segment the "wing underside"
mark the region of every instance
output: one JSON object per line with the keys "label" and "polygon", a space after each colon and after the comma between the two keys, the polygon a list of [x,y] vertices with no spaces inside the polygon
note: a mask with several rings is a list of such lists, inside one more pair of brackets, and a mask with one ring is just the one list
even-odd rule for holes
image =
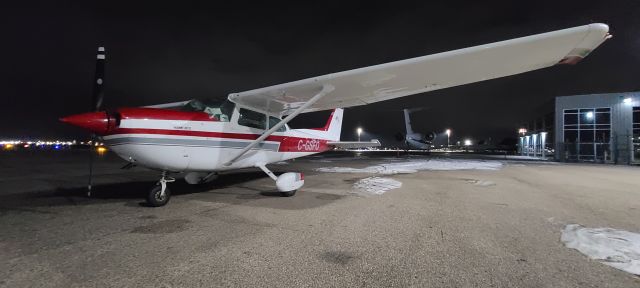
{"label": "wing underside", "polygon": [[451,51],[361,68],[243,92],[230,94],[228,99],[241,105],[272,114],[284,115],[301,106],[326,87],[333,90],[302,112],[307,112],[362,105],[445,88],[512,75],[560,64],[573,64],[586,56],[608,38],[608,26],[604,24],[592,24],[582,26]]}

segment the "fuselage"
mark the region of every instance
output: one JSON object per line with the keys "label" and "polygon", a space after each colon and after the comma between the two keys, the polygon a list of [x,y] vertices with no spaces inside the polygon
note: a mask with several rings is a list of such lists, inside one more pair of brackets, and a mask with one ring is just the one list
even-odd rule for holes
{"label": "fuselage", "polygon": [[410,149],[429,150],[431,145],[431,142],[425,140],[425,136],[419,133],[412,133],[406,135],[405,140],[406,144],[408,145]]}
{"label": "fuselage", "polygon": [[[237,160],[229,165],[224,165],[266,130],[268,125],[281,120],[273,115],[262,114],[265,119],[264,129],[249,126],[260,126],[261,122],[250,122],[246,119],[239,121],[241,117],[240,108],[234,107],[230,117],[214,117],[204,112],[184,111],[150,108],[122,108],[106,117],[107,129],[101,132],[105,145],[122,158],[135,164],[157,170],[177,172],[192,171],[211,172],[253,167],[258,163],[271,163],[309,155],[329,150],[327,142],[339,140],[331,136],[328,130],[331,119],[325,128],[311,129],[291,129],[286,125],[271,135]],[[260,119],[259,112],[243,110],[246,115]],[[66,122],[71,122],[78,121],[67,119]],[[93,115],[96,113],[89,113],[84,115]],[[88,127],[74,123],[78,126]]]}

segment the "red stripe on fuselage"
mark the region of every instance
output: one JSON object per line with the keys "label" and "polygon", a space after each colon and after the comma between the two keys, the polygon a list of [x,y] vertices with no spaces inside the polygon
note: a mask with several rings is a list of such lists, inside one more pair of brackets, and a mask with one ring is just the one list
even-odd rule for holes
{"label": "red stripe on fuselage", "polygon": [[[201,131],[161,129],[137,128],[116,128],[113,132],[106,136],[112,136],[122,134],[145,134],[160,135],[185,136],[206,137],[232,139],[245,140],[256,140],[261,134],[232,133]],[[329,150],[328,140],[311,138],[293,137],[287,136],[271,135],[264,140],[269,141],[280,142],[279,152],[321,152]]]}

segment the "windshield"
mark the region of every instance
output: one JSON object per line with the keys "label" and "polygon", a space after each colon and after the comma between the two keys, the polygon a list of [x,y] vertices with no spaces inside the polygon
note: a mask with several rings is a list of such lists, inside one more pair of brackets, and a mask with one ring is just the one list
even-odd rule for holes
{"label": "windshield", "polygon": [[199,100],[193,99],[186,104],[179,110],[186,111],[191,111],[204,112],[209,114],[210,118],[219,121],[225,122],[229,122],[231,118],[235,104],[227,99],[223,100]]}

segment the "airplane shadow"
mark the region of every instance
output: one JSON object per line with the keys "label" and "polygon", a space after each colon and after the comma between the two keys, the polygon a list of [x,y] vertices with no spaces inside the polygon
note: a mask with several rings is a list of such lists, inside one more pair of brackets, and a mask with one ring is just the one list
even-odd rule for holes
{"label": "airplane shadow", "polygon": [[[230,204],[245,205],[251,201],[263,199],[279,199],[277,201],[250,205],[287,209],[303,209],[326,204],[326,201],[318,201],[314,198],[323,199],[312,192],[300,193],[293,197],[282,197],[280,193],[273,188],[267,189],[261,189],[246,183],[255,180],[259,180],[267,177],[262,171],[247,171],[220,175],[218,179],[208,183],[197,185],[190,185],[182,179],[178,179],[169,186],[173,197],[199,193],[198,200],[208,202],[221,202]],[[0,211],[24,210],[29,207],[48,207],[89,205],[124,202],[126,206],[146,206],[145,199],[149,190],[155,185],[157,181],[132,181],[93,185],[91,197],[87,197],[87,186],[63,187],[52,190],[48,190],[6,195],[0,196]],[[297,199],[308,193],[307,198],[312,197],[312,201]],[[240,188],[231,191],[225,188]]]}

